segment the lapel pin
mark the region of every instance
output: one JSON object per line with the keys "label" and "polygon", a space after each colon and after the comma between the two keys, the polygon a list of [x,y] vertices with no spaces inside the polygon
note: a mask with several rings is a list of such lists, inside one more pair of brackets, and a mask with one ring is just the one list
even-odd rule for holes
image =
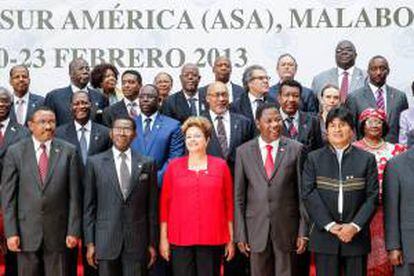
{"label": "lapel pin", "polygon": [[36,107],[36,104],[34,103],[32,103],[32,107]]}
{"label": "lapel pin", "polygon": [[280,147],[280,152],[284,152],[286,150],[282,147]]}
{"label": "lapel pin", "polygon": [[13,126],[12,125],[11,129],[14,133],[16,130],[17,129]]}
{"label": "lapel pin", "polygon": [[158,130],[160,127],[160,125],[157,124],[156,127]]}
{"label": "lapel pin", "polygon": [[54,152],[55,151],[57,153],[61,152],[60,151],[60,149],[59,148],[55,148]]}
{"label": "lapel pin", "polygon": [[99,138],[99,136],[95,135],[94,138],[94,139],[96,142]]}
{"label": "lapel pin", "polygon": [[138,168],[142,169],[140,168],[142,168],[142,164],[139,163],[138,166]]}

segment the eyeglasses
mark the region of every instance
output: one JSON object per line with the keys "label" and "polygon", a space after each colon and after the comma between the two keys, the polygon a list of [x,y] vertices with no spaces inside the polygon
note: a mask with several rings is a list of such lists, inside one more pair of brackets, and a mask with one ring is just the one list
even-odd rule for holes
{"label": "eyeglasses", "polygon": [[268,81],[272,78],[269,76],[255,76],[257,77],[253,77],[252,76],[251,81],[255,80],[259,80],[261,81],[266,80]]}

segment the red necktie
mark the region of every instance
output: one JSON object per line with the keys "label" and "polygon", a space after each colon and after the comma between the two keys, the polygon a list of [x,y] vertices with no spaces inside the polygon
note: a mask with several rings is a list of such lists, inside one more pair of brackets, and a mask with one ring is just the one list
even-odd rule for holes
{"label": "red necktie", "polygon": [[273,147],[272,145],[266,145],[267,153],[266,159],[265,162],[265,170],[269,180],[273,172],[274,168],[274,163],[272,155],[272,151]]}
{"label": "red necktie", "polygon": [[42,151],[39,159],[38,168],[40,177],[43,185],[45,184],[45,182],[48,170],[48,157],[46,151],[46,146],[45,144],[41,144],[40,147]]}
{"label": "red necktie", "polygon": [[347,97],[349,85],[348,75],[349,73],[345,71],[344,70],[340,91],[340,95],[341,103],[344,103]]}

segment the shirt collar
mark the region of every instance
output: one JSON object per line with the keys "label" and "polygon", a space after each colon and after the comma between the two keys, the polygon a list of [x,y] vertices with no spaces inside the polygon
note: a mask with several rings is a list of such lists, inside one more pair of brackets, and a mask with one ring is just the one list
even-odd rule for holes
{"label": "shirt collar", "polygon": [[377,95],[377,91],[380,89],[382,89],[383,93],[383,96],[386,92],[386,84],[382,85],[384,86],[378,87],[376,86],[370,82],[368,82],[368,84],[371,90],[374,94],[375,95]]}
{"label": "shirt collar", "polygon": [[260,149],[266,149],[267,144],[268,145],[270,145],[274,148],[273,149],[279,148],[278,147],[280,140],[279,138],[276,140],[270,143],[270,144],[264,141],[260,135],[259,134],[258,141]]}
{"label": "shirt collar", "polygon": [[47,152],[50,149],[52,140],[47,140],[46,142],[42,142],[38,141],[32,134],[32,139],[34,144],[35,150],[36,151],[38,151],[40,148],[41,144],[45,144]]}
{"label": "shirt collar", "polygon": [[4,133],[7,128],[10,121],[10,118],[9,117],[4,120],[0,122],[0,124],[4,125],[3,126],[2,128],[3,132]]}
{"label": "shirt collar", "polygon": [[85,88],[80,88],[73,84],[71,84],[71,88],[73,93],[80,92],[78,91],[83,91],[87,93],[89,92],[87,86],[83,87]]}
{"label": "shirt collar", "polygon": [[145,119],[149,118],[151,119],[151,123],[154,122],[158,114],[158,111],[154,112],[151,116],[146,116],[145,114],[141,113],[142,115],[142,119],[144,123],[145,121]]}
{"label": "shirt collar", "polygon": [[337,68],[338,72],[338,76],[342,76],[345,71],[348,72],[348,76],[352,76],[355,68],[355,66],[353,66],[351,67],[346,70],[343,69],[339,67]]}
{"label": "shirt collar", "polygon": [[[119,159],[120,157],[121,151],[120,151],[114,146],[112,146],[112,148],[113,154],[115,159]],[[125,152],[124,150],[125,155],[126,153],[127,159],[131,160],[131,149],[130,146]]]}
{"label": "shirt collar", "polygon": [[258,98],[253,95],[252,93],[248,92],[248,96],[251,103],[255,103],[255,102],[257,99],[264,100],[264,96],[262,94],[262,96]]}
{"label": "shirt collar", "polygon": [[15,94],[13,96],[13,100],[14,104],[18,105],[17,104],[17,101],[25,100],[24,101],[27,105],[29,98],[29,92],[27,92],[24,96],[20,98]]}
{"label": "shirt collar", "polygon": [[183,93],[187,101],[191,98],[197,100],[198,102],[198,91],[192,96],[190,96],[186,93],[185,93],[183,89]]}
{"label": "shirt collar", "polygon": [[91,131],[91,120],[87,120],[89,121],[84,125],[83,126],[80,124],[75,120],[74,119],[74,123],[76,131],[76,132],[80,131],[81,128],[85,128],[87,132],[88,131]]}
{"label": "shirt collar", "polygon": [[[280,113],[283,121],[284,121],[290,117],[293,117],[288,115],[281,109],[283,108],[280,108],[280,109]],[[294,121],[298,121],[299,117],[299,111],[296,111],[296,112],[293,116]]]}
{"label": "shirt collar", "polygon": [[218,116],[222,116],[224,121],[230,121],[230,112],[228,110],[222,114],[219,114],[221,115],[214,113],[210,108],[209,113],[212,120],[212,122],[214,122]]}
{"label": "shirt collar", "polygon": [[131,101],[125,97],[123,99],[126,106],[128,107],[131,105],[129,104],[136,103],[136,107],[139,107],[139,101],[138,97],[133,101]]}

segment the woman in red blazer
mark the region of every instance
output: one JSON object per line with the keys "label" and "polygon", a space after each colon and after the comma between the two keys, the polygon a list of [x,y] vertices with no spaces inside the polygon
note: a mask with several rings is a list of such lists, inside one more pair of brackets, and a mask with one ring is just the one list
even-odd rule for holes
{"label": "woman in red blazer", "polygon": [[223,252],[227,260],[233,258],[235,250],[233,242],[233,192],[231,174],[225,161],[219,158],[207,155],[206,150],[212,129],[212,125],[207,119],[199,117],[191,117],[184,122],[182,127],[188,152],[188,156],[177,158],[171,161],[164,176],[161,195],[160,208],[160,224],[161,228],[160,247],[160,253],[167,261],[172,260],[173,274],[183,276],[189,275],[210,276],[220,275],[220,266]]}

